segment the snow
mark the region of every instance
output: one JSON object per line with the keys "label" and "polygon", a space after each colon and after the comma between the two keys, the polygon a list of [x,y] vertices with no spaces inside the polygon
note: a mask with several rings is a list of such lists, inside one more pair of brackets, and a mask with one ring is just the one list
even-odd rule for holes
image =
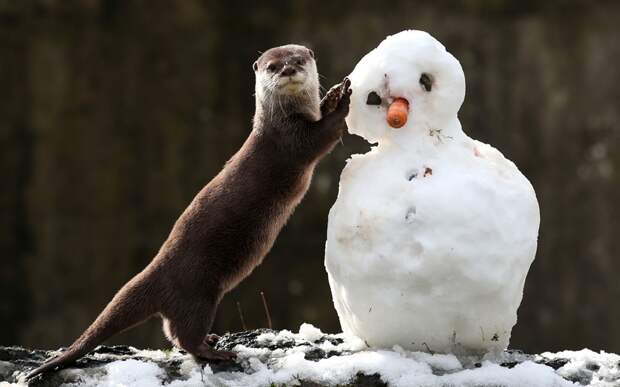
{"label": "snow", "polygon": [[103,387],[129,386],[138,387],[147,387],[159,385],[160,381],[161,369],[152,363],[148,363],[130,359],[131,360],[117,361],[112,363],[107,366],[107,375],[102,381],[98,381],[98,384]]}
{"label": "snow", "polygon": [[556,353],[545,352],[540,355],[540,358],[551,359],[570,359],[569,362],[556,371],[558,374],[566,378],[572,379],[576,375],[580,376],[586,380],[590,380],[589,385],[599,387],[613,386],[617,385],[620,378],[620,356],[616,354],[603,352],[597,353],[587,349],[579,351],[563,351]]}
{"label": "snow", "polygon": [[317,328],[312,325],[307,323],[303,323],[300,327],[299,331],[299,335],[303,337],[306,340],[312,342],[318,341],[320,339],[324,336],[320,329]]}
{"label": "snow", "polygon": [[[535,255],[540,218],[538,204],[533,187],[512,162],[491,146],[472,139],[463,132],[457,114],[465,94],[464,74],[458,61],[434,38],[422,31],[406,31],[389,37],[360,61],[349,77],[353,91],[347,123],[350,132],[378,144],[364,155],[352,155],[341,175],[339,195],[329,215],[325,263],[334,302],[344,332],[361,338],[372,347],[391,349],[395,345],[414,351],[467,354],[499,353],[508,346],[511,331],[516,322],[526,276]],[[409,100],[409,118],[401,129],[393,129],[386,122],[387,107],[396,96]],[[424,72],[433,80],[431,91],[426,91],[419,81]],[[367,105],[367,97],[373,91],[381,97],[382,105]]]}
{"label": "snow", "polygon": [[[114,361],[105,365],[103,373],[97,372],[81,377],[82,382],[68,385],[78,386],[137,387],[150,386],[154,387],[219,386],[231,387],[252,386],[299,385],[301,381],[333,386],[351,383],[359,373],[370,375],[377,374],[388,386],[433,387],[458,386],[548,387],[579,386],[562,378],[563,373],[568,379],[581,372],[591,372],[592,386],[609,387],[616,385],[619,379],[617,363],[620,359],[618,355],[586,350],[575,352],[545,353],[535,358],[529,355],[505,353],[495,359],[489,356],[476,362],[474,357],[413,352],[397,347],[390,350],[365,348],[358,338],[344,334],[326,335],[312,325],[303,324],[297,333],[287,332],[282,335],[263,336],[261,340],[270,346],[291,340],[299,345],[272,350],[265,348],[249,348],[243,345],[237,345],[238,361],[244,371],[224,372],[214,372],[209,365],[200,366],[188,356],[176,350],[168,351],[140,351],[135,355],[143,360],[130,359]],[[164,359],[182,362],[178,376],[174,381],[166,380],[165,373],[154,361]],[[335,339],[339,342],[324,346],[336,350],[341,354],[314,361],[306,357],[311,350]],[[542,359],[569,359],[565,366],[554,372],[553,368],[532,361]],[[499,364],[506,361],[519,362],[512,369]],[[0,387],[17,386],[21,384],[0,383]],[[62,372],[85,372],[77,369]],[[596,368],[592,364],[600,365],[596,371],[587,370]],[[312,345],[307,339],[317,342]]]}
{"label": "snow", "polygon": [[270,342],[277,343],[281,343],[285,341],[289,341],[294,340],[294,335],[291,331],[287,330],[282,330],[275,334],[271,332],[262,334],[257,337],[257,342],[261,343]]}

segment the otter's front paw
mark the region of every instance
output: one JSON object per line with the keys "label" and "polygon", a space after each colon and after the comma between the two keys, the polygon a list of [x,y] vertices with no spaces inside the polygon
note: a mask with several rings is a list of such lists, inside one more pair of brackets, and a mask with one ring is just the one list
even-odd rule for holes
{"label": "otter's front paw", "polygon": [[340,115],[344,119],[347,115],[349,111],[350,99],[352,92],[350,87],[351,83],[349,79],[345,78],[341,85],[340,98],[336,107],[335,112]]}
{"label": "otter's front paw", "polygon": [[321,102],[321,112],[323,117],[328,114],[332,113],[338,107],[340,102],[344,96],[348,93],[350,94],[350,81],[347,77],[342,82],[333,86],[327,93]]}
{"label": "otter's front paw", "polygon": [[[330,133],[329,137],[333,140],[340,139],[347,129],[345,118],[349,111],[350,97],[352,92],[350,88],[350,81],[346,77],[343,82],[330,90],[330,93],[338,97],[334,104],[333,108],[326,114],[324,114],[320,122],[323,127],[327,128],[326,130]],[[337,97],[329,97],[334,99]]]}
{"label": "otter's front paw", "polygon": [[321,113],[323,117],[335,110],[341,97],[341,84],[337,84],[331,88],[324,97],[321,102]]}

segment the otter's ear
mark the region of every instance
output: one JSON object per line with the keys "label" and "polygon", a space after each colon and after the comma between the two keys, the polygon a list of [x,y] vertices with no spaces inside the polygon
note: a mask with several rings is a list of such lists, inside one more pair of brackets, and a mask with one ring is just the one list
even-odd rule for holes
{"label": "otter's ear", "polygon": [[309,53],[312,58],[315,58],[315,54],[314,54],[313,50],[309,49],[308,48]]}
{"label": "otter's ear", "polygon": [[255,61],[252,66],[254,71],[256,72],[258,69],[258,65],[257,61]]}

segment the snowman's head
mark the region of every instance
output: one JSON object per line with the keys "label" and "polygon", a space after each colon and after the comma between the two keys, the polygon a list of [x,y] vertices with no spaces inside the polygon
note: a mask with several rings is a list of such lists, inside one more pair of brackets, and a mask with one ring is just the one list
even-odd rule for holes
{"label": "snowman's head", "polygon": [[[349,77],[351,81],[352,95],[349,115],[346,120],[350,132],[361,136],[370,142],[378,142],[417,137],[416,133],[420,133],[429,129],[441,129],[455,120],[465,94],[465,81],[463,71],[457,59],[448,52],[442,44],[426,32],[414,30],[409,30],[387,37],[379,46],[363,57]],[[406,100],[408,111],[405,124],[397,129],[389,125],[387,121],[389,107],[395,99]]]}

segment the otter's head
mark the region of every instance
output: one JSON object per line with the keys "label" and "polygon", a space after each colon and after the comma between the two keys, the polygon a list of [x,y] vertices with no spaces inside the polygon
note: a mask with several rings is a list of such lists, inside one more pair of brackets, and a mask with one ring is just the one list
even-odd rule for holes
{"label": "otter's head", "polygon": [[257,108],[269,111],[279,110],[283,113],[289,112],[300,113],[308,113],[315,119],[320,119],[319,106],[320,102],[318,73],[313,51],[301,45],[290,44],[269,49],[260,56],[253,66],[256,76],[256,94]]}

